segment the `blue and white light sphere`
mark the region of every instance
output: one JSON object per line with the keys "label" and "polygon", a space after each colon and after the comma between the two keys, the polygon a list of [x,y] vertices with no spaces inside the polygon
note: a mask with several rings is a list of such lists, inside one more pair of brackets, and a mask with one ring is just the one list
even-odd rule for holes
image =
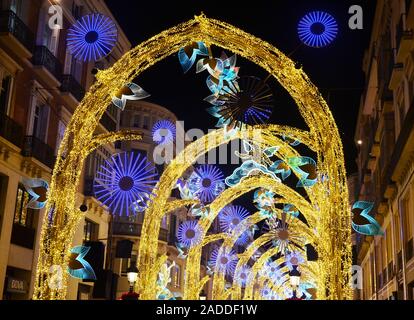
{"label": "blue and white light sphere", "polygon": [[134,215],[137,211],[133,209],[133,205],[139,203],[141,207],[147,204],[158,181],[156,168],[148,161],[146,157],[134,152],[126,152],[117,154],[106,160],[103,166],[98,171],[94,183],[94,191],[96,198],[109,208],[110,212],[115,215],[125,216]]}
{"label": "blue and white light sphere", "polygon": [[183,245],[188,248],[190,248],[200,243],[202,239],[203,234],[202,232],[202,228],[201,228],[196,220],[192,220],[194,221],[186,221],[181,224],[180,225],[177,231],[177,237],[179,242]]}
{"label": "blue and white light sphere", "polygon": [[170,143],[174,141],[176,137],[176,127],[174,123],[168,120],[158,120],[154,125],[152,131],[152,137],[154,142],[160,145],[165,145]]}
{"label": "blue and white light sphere", "polygon": [[108,55],[115,46],[118,38],[118,33],[116,25],[110,18],[100,14],[96,13],[84,16],[80,19],[68,30],[67,43],[69,51],[77,60],[88,61],[97,61]]}
{"label": "blue and white light sphere", "polygon": [[298,32],[300,40],[306,45],[310,47],[317,48],[325,47],[334,41],[337,36],[338,32],[338,25],[334,17],[329,14],[325,12],[319,11],[314,11],[305,15],[300,21],[298,25]]}

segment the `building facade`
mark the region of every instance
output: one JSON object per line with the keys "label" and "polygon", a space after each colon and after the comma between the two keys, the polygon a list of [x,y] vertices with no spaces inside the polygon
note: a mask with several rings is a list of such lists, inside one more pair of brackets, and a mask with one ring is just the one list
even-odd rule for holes
{"label": "building facade", "polygon": [[355,138],[359,151],[357,162],[359,170],[357,178],[353,176],[351,201],[368,201],[376,203],[372,212],[381,225],[385,236],[368,237],[360,235],[355,235],[356,262],[363,268],[363,288],[357,291],[357,299],[414,299],[414,245],[413,241],[414,227],[414,56],[414,3],[410,0],[378,0],[370,45],[365,55],[363,68],[367,79],[359,113]]}
{"label": "building facade", "polygon": [[[22,184],[22,179],[39,178],[50,181],[57,152],[66,127],[75,109],[95,79],[92,70],[96,68],[103,69],[111,65],[130,49],[131,45],[118,25],[118,42],[111,54],[97,63],[86,63],[75,60],[67,49],[66,40],[68,28],[81,16],[94,12],[99,12],[115,20],[103,1],[64,0],[60,1],[30,0],[1,0],[0,5],[0,181],[0,290],[2,299],[30,299],[33,292],[33,284],[37,261],[39,240],[44,210],[31,210],[26,207],[29,196]],[[94,198],[83,191],[89,187],[85,183],[79,186],[78,201],[85,209],[85,220],[76,233],[73,245],[79,245],[86,241],[102,239],[105,246],[107,241],[110,215]],[[70,279],[67,299],[86,299],[92,297],[92,284]],[[117,131],[120,113],[115,107],[110,107],[103,117],[97,133]],[[57,4],[62,8],[63,18],[63,28],[50,28],[49,20],[54,12],[49,10],[52,4]],[[109,155],[115,152],[115,146],[107,146],[99,150],[102,154]],[[91,169],[87,165],[85,173]]]}

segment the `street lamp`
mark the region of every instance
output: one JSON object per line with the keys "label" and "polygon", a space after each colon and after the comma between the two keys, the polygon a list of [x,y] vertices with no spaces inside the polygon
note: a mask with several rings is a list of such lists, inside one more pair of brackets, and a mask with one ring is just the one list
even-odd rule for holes
{"label": "street lamp", "polygon": [[134,287],[138,277],[138,272],[139,272],[136,266],[135,265],[131,265],[127,270],[127,276],[130,286],[130,292],[131,294],[134,290]]}
{"label": "street lamp", "polygon": [[199,300],[207,300],[207,296],[204,290],[203,290],[200,295],[199,298]]}
{"label": "street lamp", "polygon": [[290,283],[293,288],[293,298],[296,298],[296,290],[300,283],[300,281],[301,273],[297,270],[298,266],[297,265],[293,265],[293,270],[291,270],[289,274],[290,278]]}

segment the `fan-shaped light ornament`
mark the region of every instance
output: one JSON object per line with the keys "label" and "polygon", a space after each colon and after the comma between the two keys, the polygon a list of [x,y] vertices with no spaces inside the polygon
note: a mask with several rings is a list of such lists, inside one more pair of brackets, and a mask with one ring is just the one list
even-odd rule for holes
{"label": "fan-shaped light ornament", "polygon": [[230,205],[226,207],[219,213],[219,220],[221,228],[223,232],[228,232],[233,230],[244,220],[249,216],[249,212],[243,207],[234,205]]}
{"label": "fan-shaped light ornament", "polygon": [[219,119],[215,127],[223,127],[225,124],[233,127],[241,128],[247,125],[255,125],[265,123],[270,117],[273,111],[273,94],[266,82],[256,77],[241,77],[238,81],[238,88],[230,88],[224,87],[216,96],[216,98],[207,100],[215,106],[206,109],[211,115]]}
{"label": "fan-shaped light ornament", "polygon": [[211,257],[209,263],[214,269],[215,271],[220,273],[224,273],[227,275],[233,275],[236,267],[237,265],[238,259],[236,254],[234,250],[225,249],[221,250],[217,248],[212,252]]}
{"label": "fan-shaped light ornament", "polygon": [[154,125],[152,129],[152,137],[154,142],[160,145],[164,145],[172,143],[175,140],[176,136],[176,127],[174,123],[168,120],[158,120]]}
{"label": "fan-shaped light ornament", "polygon": [[275,198],[276,194],[274,192],[261,188],[257,190],[256,190],[254,194],[254,198],[253,202],[254,202],[256,207],[259,209],[261,214],[266,217],[271,217],[273,214],[274,209],[276,200]]}
{"label": "fan-shaped light ornament", "polygon": [[47,194],[49,187],[48,182],[42,179],[29,179],[23,178],[22,183],[25,189],[29,194],[30,198],[26,206],[27,208],[36,210],[41,209],[45,207],[47,202]]}
{"label": "fan-shaped light ornament", "polygon": [[185,47],[180,49],[178,53],[178,57],[181,65],[183,69],[184,73],[187,73],[195,63],[197,56],[207,56],[209,55],[209,51],[206,45],[202,42],[192,42],[191,44]]}
{"label": "fan-shaped light ornament", "polygon": [[266,221],[265,229],[267,229],[269,234],[273,235],[272,243],[274,247],[279,249],[279,253],[286,255],[290,252],[294,251],[296,248],[301,247],[303,240],[301,236],[298,232],[295,232],[291,226],[295,221],[296,218],[283,212],[282,215],[282,220],[275,217],[272,217],[267,220]]}
{"label": "fan-shaped light ornament", "polygon": [[292,251],[285,256],[285,262],[287,267],[291,270],[293,270],[293,266],[297,266],[302,264],[306,261],[305,260],[303,256],[300,252],[296,251]]}
{"label": "fan-shaped light ornament", "polygon": [[370,202],[363,201],[355,202],[352,208],[352,228],[358,233],[369,236],[373,236],[384,235],[384,233],[379,223],[368,213],[374,208],[374,203]]}
{"label": "fan-shaped light ornament", "polygon": [[315,11],[309,13],[303,17],[300,21],[298,25],[298,32],[300,40],[307,46],[317,48],[324,47],[332,43],[337,36],[338,32],[338,25],[334,17],[329,14],[325,12],[319,11]]}
{"label": "fan-shaped light ornament", "polygon": [[298,209],[294,206],[290,204],[286,204],[283,209],[284,212],[291,215],[295,217],[299,217],[300,213]]}
{"label": "fan-shaped light ornament", "polygon": [[213,165],[202,165],[197,167],[188,179],[188,183],[189,191],[204,203],[209,203],[213,201],[220,193],[224,191],[225,187],[224,180],[224,176],[221,170],[217,167]]}
{"label": "fan-shaped light ornament", "polygon": [[85,256],[87,255],[90,250],[90,247],[84,246],[78,246],[71,249],[71,254],[68,265],[67,270],[71,277],[84,280],[88,279],[89,280],[96,280],[96,276],[94,271],[92,267],[89,262],[85,260]]}
{"label": "fan-shaped light ornament", "polygon": [[202,239],[203,234],[202,229],[199,225],[197,221],[186,221],[181,224],[180,225],[177,232],[177,237],[180,243],[184,245],[186,247],[190,248],[200,243]]}
{"label": "fan-shaped light ornament", "polygon": [[203,204],[194,204],[190,209],[190,215],[194,217],[205,218],[207,218],[209,215],[210,214],[210,210],[208,206],[204,206]]}
{"label": "fan-shaped light ornament", "polygon": [[250,284],[253,280],[253,275],[250,267],[246,265],[237,270],[235,273],[234,277],[234,281],[241,287],[245,287]]}
{"label": "fan-shaped light ornament", "polygon": [[133,101],[142,100],[149,97],[151,95],[148,93],[135,83],[128,83],[120,89],[114,97],[112,97],[112,103],[118,108],[123,111],[125,108],[128,100]]}
{"label": "fan-shaped light ornament", "polygon": [[94,189],[96,198],[109,208],[113,215],[127,216],[134,213],[130,206],[138,201],[142,205],[147,203],[152,195],[153,190],[158,181],[156,177],[158,176],[157,172],[154,166],[148,161],[146,157],[137,153],[129,152],[116,154],[106,161],[97,173],[94,183]]}
{"label": "fan-shaped light ornament", "polygon": [[118,37],[118,33],[116,25],[110,18],[100,14],[96,13],[84,16],[80,19],[68,30],[67,41],[69,51],[77,60],[88,61],[97,61],[108,55],[112,50],[116,44]]}
{"label": "fan-shaped light ornament", "polygon": [[269,168],[269,170],[270,170],[277,174],[280,174],[281,178],[283,181],[287,179],[291,174],[292,171],[291,170],[288,164],[281,160],[277,160],[279,161],[275,161]]}
{"label": "fan-shaped light ornament", "polygon": [[248,160],[235,170],[232,175],[231,175],[225,179],[225,183],[230,187],[233,187],[237,185],[246,178],[250,176],[258,173],[262,173],[271,177],[276,181],[281,182],[281,180],[277,177],[275,173],[271,171],[264,165],[260,164],[253,160]]}

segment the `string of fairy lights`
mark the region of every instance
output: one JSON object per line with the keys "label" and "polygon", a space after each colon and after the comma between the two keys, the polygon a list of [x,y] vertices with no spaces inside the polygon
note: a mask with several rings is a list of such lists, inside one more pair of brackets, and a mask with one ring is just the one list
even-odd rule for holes
{"label": "string of fairy lights", "polygon": [[[61,144],[49,191],[45,217],[41,233],[40,252],[33,299],[65,299],[67,292],[68,274],[64,274],[62,287],[49,286],[50,270],[55,266],[66,266],[70,258],[73,235],[85,214],[76,209],[76,193],[85,159],[90,152],[103,144],[123,140],[139,138],[138,132],[113,133],[99,137],[94,136],[99,120],[114,97],[123,97],[122,88],[153,65],[197,40],[209,48],[215,45],[247,59],[263,68],[287,90],[298,106],[299,111],[309,128],[308,132],[286,126],[270,125],[243,126],[235,130],[217,129],[191,144],[171,161],[163,173],[146,206],[139,247],[138,268],[140,272],[137,288],[142,299],[155,299],[158,291],[157,282],[159,272],[163,269],[167,255],[158,256],[158,238],[161,222],[164,216],[180,206],[200,203],[189,198],[171,203],[169,197],[186,170],[195,163],[198,158],[213,149],[237,139],[241,139],[261,148],[270,156],[276,156],[282,161],[289,164],[293,174],[300,178],[306,197],[274,178],[264,163],[250,162],[251,168],[258,174],[250,175],[249,167],[245,166],[239,175],[233,177],[234,186],[211,195],[206,193],[201,196],[208,200],[205,211],[201,210],[196,231],[200,238],[190,241],[192,224],[181,227],[190,248],[186,254],[186,267],[184,289],[184,299],[197,299],[207,281],[213,279],[213,297],[217,299],[238,298],[250,299],[263,297],[259,293],[266,290],[280,296],[284,295],[279,283],[269,283],[269,275],[262,275],[261,270],[267,269],[271,257],[279,253],[287,231],[279,224],[269,224],[269,231],[251,243],[243,254],[236,256],[231,248],[244,232],[248,232],[254,223],[265,219],[257,214],[246,218],[243,214],[240,223],[218,235],[206,235],[212,223],[232,201],[249,192],[261,188],[278,195],[282,203],[289,204],[305,217],[308,225],[300,222],[292,224],[292,231],[302,235],[300,247],[309,242],[313,244],[320,258],[316,261],[305,265],[302,270],[304,280],[315,285],[317,299],[350,299],[353,291],[348,284],[351,267],[351,223],[342,143],[332,115],[322,96],[303,71],[281,52],[269,44],[228,24],[201,15],[188,22],[173,27],[144,42],[126,54],[110,69],[98,72],[97,80],[73,115]],[[223,245],[217,249],[215,257],[215,269],[225,270],[201,277],[201,255],[204,246],[219,239],[224,240]],[[317,154],[314,162],[300,162],[294,146],[299,141]],[[280,243],[259,256],[255,256],[263,243],[275,238],[277,234]],[[296,170],[303,165],[315,166],[315,171],[329,178],[320,179]],[[228,270],[235,275],[233,284],[228,285],[225,274]],[[219,266],[223,253],[232,266]],[[158,142],[170,141],[172,137],[163,135],[157,136]],[[124,179],[121,188],[128,188],[131,182]],[[203,185],[202,177],[200,173],[195,179]],[[229,61],[230,70],[235,71],[233,62]],[[254,258],[255,263],[248,267],[247,262]],[[286,174],[284,165],[277,168]],[[222,108],[215,111],[223,117]],[[286,213],[275,210],[279,217]],[[255,279],[248,282],[245,277]]]}

